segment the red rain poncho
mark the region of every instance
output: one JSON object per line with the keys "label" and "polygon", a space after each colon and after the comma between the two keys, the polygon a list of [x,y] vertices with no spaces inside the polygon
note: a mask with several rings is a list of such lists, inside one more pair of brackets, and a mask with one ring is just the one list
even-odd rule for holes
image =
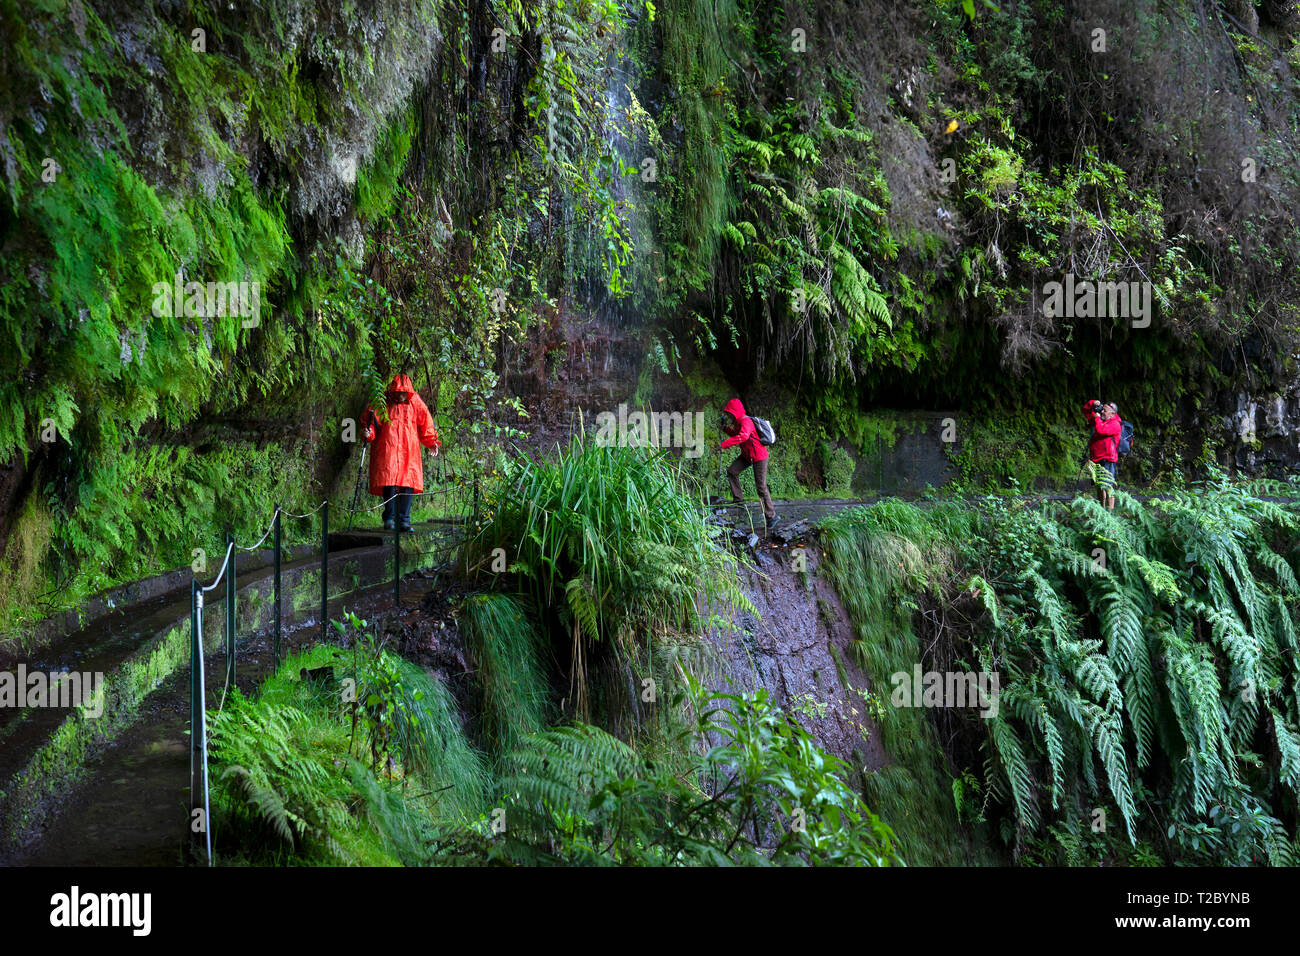
{"label": "red rain poncho", "polygon": [[387,394],[388,423],[381,423],[374,409],[368,409],[365,418],[364,440],[374,443],[369,472],[369,493],[382,497],[385,486],[407,487],[418,493],[423,491],[423,473],[420,446],[428,447],[436,454],[441,443],[427,407],[414,390],[409,376],[400,373],[394,377]]}
{"label": "red rain poncho", "polygon": [[724,411],[730,414],[738,423],[738,430],[730,437],[721,442],[720,448],[725,449],[737,444],[750,461],[761,461],[769,458],[769,452],[759,439],[752,420],[747,416],[742,404],[738,398],[732,398],[724,407]]}

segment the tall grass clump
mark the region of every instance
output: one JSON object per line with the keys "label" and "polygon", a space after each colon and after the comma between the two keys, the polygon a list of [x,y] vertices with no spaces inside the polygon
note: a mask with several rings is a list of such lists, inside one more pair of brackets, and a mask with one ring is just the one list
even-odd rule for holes
{"label": "tall grass clump", "polygon": [[[887,500],[870,507],[849,509],[824,523],[821,530],[829,559],[824,566],[853,623],[856,634],[851,649],[877,688],[889,688],[892,673],[910,673],[923,654],[914,619],[919,594],[937,588],[954,557],[950,543],[969,531],[971,516],[960,505],[942,504],[932,513],[898,500]],[[903,856],[915,863],[934,864],[968,862],[962,855],[966,845],[951,796],[949,767],[925,710],[885,706],[877,722],[883,743],[894,763],[865,776],[867,798],[895,830]]]}
{"label": "tall grass clump", "polygon": [[610,655],[618,661],[644,660],[655,649],[691,641],[735,606],[752,607],[738,584],[735,556],[718,540],[717,529],[706,524],[701,501],[686,492],[680,472],[666,452],[648,448],[600,446],[578,437],[552,460],[517,459],[508,464],[497,485],[487,493],[487,521],[465,548],[471,574],[487,574],[501,548],[509,562],[497,582],[534,600],[541,620],[569,647],[572,698],[579,713],[587,713],[587,661],[592,654]]}
{"label": "tall grass clump", "polygon": [[549,679],[537,626],[525,602],[516,595],[486,593],[470,596],[462,605],[460,621],[476,663],[477,683],[481,690],[484,739],[491,752],[501,756],[516,747],[523,736],[541,731],[546,727],[549,713]]}
{"label": "tall grass clump", "polygon": [[[344,665],[340,674],[358,674],[358,697],[363,706],[376,708],[371,722],[390,726],[389,749],[409,778],[437,793],[437,814],[457,818],[480,814],[492,780],[483,755],[468,742],[456,703],[447,686],[415,664],[387,652],[381,652],[378,662]],[[367,732],[371,743],[384,732],[373,727]]]}

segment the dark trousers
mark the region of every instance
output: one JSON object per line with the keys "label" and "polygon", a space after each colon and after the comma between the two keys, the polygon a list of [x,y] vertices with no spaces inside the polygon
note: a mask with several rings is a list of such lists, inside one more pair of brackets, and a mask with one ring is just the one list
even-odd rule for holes
{"label": "dark trousers", "polygon": [[413,494],[413,489],[405,486],[385,486],[383,490],[386,502],[383,511],[383,522],[394,521],[397,525],[406,526],[410,524],[410,512]]}
{"label": "dark trousers", "polygon": [[727,474],[733,499],[744,500],[740,482],[740,475],[746,468],[753,467],[755,484],[765,517],[770,518],[775,517],[775,509],[767,485],[767,473],[769,460],[751,461],[742,453],[727,469]]}

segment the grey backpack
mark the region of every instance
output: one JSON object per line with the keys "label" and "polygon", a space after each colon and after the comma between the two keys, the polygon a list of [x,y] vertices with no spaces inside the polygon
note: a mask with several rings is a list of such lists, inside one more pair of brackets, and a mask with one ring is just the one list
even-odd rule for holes
{"label": "grey backpack", "polygon": [[764,447],[773,445],[776,441],[776,435],[773,427],[767,419],[751,416],[750,417],[760,442]]}

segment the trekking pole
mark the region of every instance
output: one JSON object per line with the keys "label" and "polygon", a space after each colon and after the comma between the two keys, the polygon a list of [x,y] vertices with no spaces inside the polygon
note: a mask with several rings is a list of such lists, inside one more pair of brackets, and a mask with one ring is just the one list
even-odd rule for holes
{"label": "trekking pole", "polygon": [[368,449],[368,444],[363,444],[363,452],[361,458],[354,490],[354,495],[348,521],[347,530],[351,530],[355,516],[360,485],[364,468],[366,453]]}
{"label": "trekking pole", "polygon": [[719,473],[719,491],[718,500],[725,502],[729,500],[729,492],[726,473],[726,466],[724,462],[723,453],[721,449],[715,448],[714,453],[718,463]]}

